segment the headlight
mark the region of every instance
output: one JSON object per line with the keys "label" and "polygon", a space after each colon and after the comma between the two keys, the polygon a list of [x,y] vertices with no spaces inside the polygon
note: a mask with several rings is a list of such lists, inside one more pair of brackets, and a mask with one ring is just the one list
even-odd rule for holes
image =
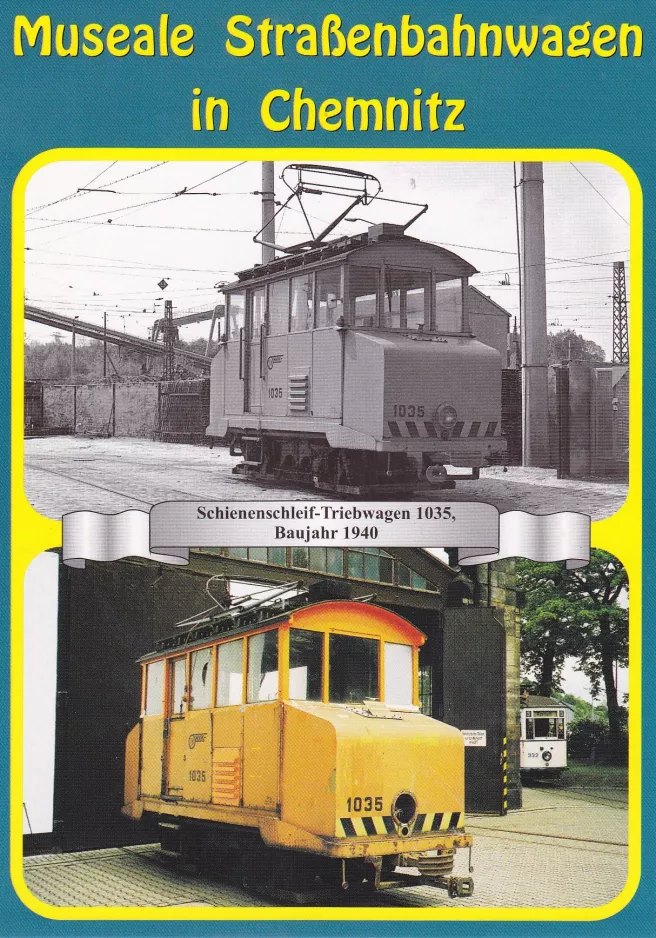
{"label": "headlight", "polygon": [[395,821],[401,828],[401,832],[405,834],[409,833],[408,826],[415,817],[417,809],[417,804],[415,798],[409,792],[401,792],[395,799],[392,805],[392,815]]}
{"label": "headlight", "polygon": [[542,759],[546,762],[547,762],[551,761],[552,757],[552,753],[549,751],[543,751],[542,755]]}
{"label": "headlight", "polygon": [[441,427],[446,430],[452,430],[457,420],[457,413],[455,408],[449,404],[442,404],[435,410],[434,420]]}

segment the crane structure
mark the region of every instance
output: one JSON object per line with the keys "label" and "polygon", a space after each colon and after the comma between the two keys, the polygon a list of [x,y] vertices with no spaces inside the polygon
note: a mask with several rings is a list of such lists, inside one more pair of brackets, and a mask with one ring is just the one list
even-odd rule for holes
{"label": "crane structure", "polygon": [[626,291],[625,266],[623,261],[614,261],[613,266],[613,362],[626,365],[629,361],[628,324],[628,309]]}
{"label": "crane structure", "polygon": [[25,310],[25,319],[32,321],[87,337],[158,357],[173,355],[205,373],[209,372],[211,361],[209,357],[193,351],[153,341],[118,330],[107,329],[103,326],[77,319],[37,307],[26,303]]}

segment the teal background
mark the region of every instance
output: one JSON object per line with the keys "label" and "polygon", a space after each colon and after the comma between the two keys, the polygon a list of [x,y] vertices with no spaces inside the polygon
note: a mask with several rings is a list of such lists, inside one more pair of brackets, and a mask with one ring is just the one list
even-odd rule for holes
{"label": "teal background", "polygon": [[[0,316],[3,327],[0,424],[3,511],[0,517],[0,537],[6,558],[9,553],[10,241],[11,190],[18,171],[36,153],[59,147],[301,147],[591,147],[613,151],[634,169],[643,186],[645,211],[645,410],[648,424],[656,399],[648,374],[656,373],[650,318],[654,304],[654,216],[656,193],[654,143],[656,5],[653,1],[616,3],[507,0],[480,2],[384,2],[334,3],[245,0],[157,3],[152,0],[18,3],[2,0],[0,15],[1,113],[0,154],[0,263],[3,271]],[[467,22],[559,24],[564,27],[591,20],[593,25],[637,22],[645,33],[641,59],[551,59],[535,53],[530,59],[435,58],[423,55],[411,59],[268,57],[233,58],[224,51],[225,22],[231,14],[248,13],[256,22],[268,15],[281,22],[317,22],[328,11],[341,15],[346,23],[398,22],[406,12],[418,23],[448,22],[459,11]],[[644,798],[642,880],[633,902],[611,920],[587,923],[215,922],[56,922],[35,916],[18,900],[9,881],[7,810],[0,810],[0,933],[5,936],[160,935],[480,935],[645,936],[653,934],[656,917],[653,819],[656,805],[653,771],[646,760],[643,775]],[[260,101],[267,91],[278,86],[292,90],[298,85],[318,101],[328,97],[413,97],[413,88],[467,100],[465,132],[268,132],[259,120]],[[188,22],[195,29],[195,52],[187,58],[97,57],[41,58],[31,50],[22,58],[12,56],[13,16],[50,14],[54,23],[155,23],[167,11],[173,23]],[[648,760],[654,716],[654,698],[648,677],[655,672],[652,614],[656,597],[650,562],[654,556],[654,508],[650,490],[654,437],[645,433],[644,748]],[[0,804],[8,801],[9,639],[9,569],[6,561],[0,571],[0,679],[5,701],[0,714]],[[196,86],[231,103],[230,127],[223,133],[193,133],[190,126],[191,89]]]}

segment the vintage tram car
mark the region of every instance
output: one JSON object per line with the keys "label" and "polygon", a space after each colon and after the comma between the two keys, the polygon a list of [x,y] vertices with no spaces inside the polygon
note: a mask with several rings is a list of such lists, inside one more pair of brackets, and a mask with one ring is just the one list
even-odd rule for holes
{"label": "vintage tram car", "polygon": [[462,474],[448,477],[444,466],[469,467],[474,478],[481,466],[501,459],[506,447],[501,435],[501,354],[477,340],[471,332],[468,314],[468,278],[477,271],[467,261],[444,248],[408,236],[404,225],[384,223],[371,226],[366,233],[325,242],[314,239],[269,262],[238,273],[238,280],[225,286],[225,316],[219,348],[211,367],[210,420],[206,433],[211,438],[228,438],[233,454],[244,455],[238,471],[257,478],[295,481],[346,494],[409,492],[421,481],[446,487]]}
{"label": "vintage tram car", "polygon": [[557,779],[567,767],[567,710],[561,702],[551,698],[537,696],[525,695],[521,702],[520,743],[520,770],[523,777],[528,780],[532,778]]}
{"label": "vintage tram car", "polygon": [[210,856],[218,866],[239,871],[239,881],[267,888],[272,878],[287,895],[312,888],[365,890],[427,884],[447,889],[452,896],[470,896],[474,887],[470,876],[453,876],[455,850],[472,846],[464,827],[464,743],[460,731],[420,713],[418,702],[418,649],[426,637],[397,614],[361,601],[310,601],[300,597],[244,610],[230,610],[158,644],[156,650],[142,658],[143,686],[141,719],[127,736],[124,813],[134,819],[157,819],[165,852]]}

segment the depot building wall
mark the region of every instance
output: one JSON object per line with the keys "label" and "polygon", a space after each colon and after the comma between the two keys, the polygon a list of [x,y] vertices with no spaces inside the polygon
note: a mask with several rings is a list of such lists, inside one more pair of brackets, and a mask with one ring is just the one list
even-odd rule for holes
{"label": "depot building wall", "polygon": [[[54,804],[54,847],[69,851],[123,844],[153,838],[122,815],[125,737],[140,715],[141,669],[135,662],[159,639],[173,633],[177,621],[205,610],[209,603],[204,588],[207,579],[174,566],[136,560],[111,563],[87,562],[84,569],[73,569],[60,564]],[[225,599],[225,586],[213,584],[213,594],[219,599]]]}

